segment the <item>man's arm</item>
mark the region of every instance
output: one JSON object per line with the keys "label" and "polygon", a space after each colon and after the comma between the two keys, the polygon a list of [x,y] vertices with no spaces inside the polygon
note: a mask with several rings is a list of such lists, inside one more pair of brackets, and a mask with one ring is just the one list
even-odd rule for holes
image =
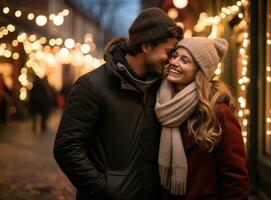
{"label": "man's arm", "polygon": [[97,95],[91,85],[85,77],[78,79],[74,85],[70,94],[68,103],[64,111],[57,133],[54,146],[54,155],[57,162],[65,174],[76,188],[91,194],[103,190],[106,186],[106,180],[104,175],[96,170],[88,156],[87,149],[89,144],[89,140],[94,137],[95,127],[99,110],[98,104],[99,100]]}

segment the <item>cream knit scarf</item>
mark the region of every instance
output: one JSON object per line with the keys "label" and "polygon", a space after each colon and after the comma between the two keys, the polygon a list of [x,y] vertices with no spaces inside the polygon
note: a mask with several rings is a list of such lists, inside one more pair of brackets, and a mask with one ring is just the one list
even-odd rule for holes
{"label": "cream knit scarf", "polygon": [[157,93],[155,109],[156,116],[162,125],[162,129],[160,141],[159,158],[159,171],[161,180],[161,184],[165,189],[170,189],[172,194],[179,195],[185,194],[186,189],[187,173],[188,169],[186,157],[182,141],[180,132],[179,127],[184,121],[188,119],[190,115],[194,112],[198,104],[198,101],[195,82],[193,82],[187,86],[182,90],[175,95],[174,85],[164,79]]}

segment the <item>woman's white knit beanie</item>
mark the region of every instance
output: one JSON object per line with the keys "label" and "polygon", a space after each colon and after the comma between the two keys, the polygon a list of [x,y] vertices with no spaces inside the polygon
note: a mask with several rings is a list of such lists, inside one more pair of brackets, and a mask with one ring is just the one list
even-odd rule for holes
{"label": "woman's white knit beanie", "polygon": [[191,38],[186,38],[182,40],[177,44],[177,48],[179,47],[183,47],[187,49],[192,55],[208,79],[208,80],[212,79],[212,78],[217,67],[220,62],[222,62],[226,54],[228,47],[228,43],[225,39],[219,38],[212,39],[204,37],[189,37]]}

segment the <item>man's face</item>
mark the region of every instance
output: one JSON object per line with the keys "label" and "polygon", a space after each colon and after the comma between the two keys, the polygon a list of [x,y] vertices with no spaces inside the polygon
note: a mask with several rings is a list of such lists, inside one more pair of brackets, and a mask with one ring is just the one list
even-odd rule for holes
{"label": "man's face", "polygon": [[178,41],[176,38],[171,38],[166,41],[166,42],[158,44],[159,45],[153,46],[148,45],[145,52],[144,66],[146,71],[146,75],[161,76],[163,75],[165,65],[167,65],[169,61],[169,57],[174,49]]}

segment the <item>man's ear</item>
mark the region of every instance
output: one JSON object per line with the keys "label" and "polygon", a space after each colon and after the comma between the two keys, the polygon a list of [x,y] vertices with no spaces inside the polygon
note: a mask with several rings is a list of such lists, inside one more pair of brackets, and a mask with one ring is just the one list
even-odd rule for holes
{"label": "man's ear", "polygon": [[141,46],[143,54],[144,53],[145,53],[149,50],[150,46],[149,44],[142,44]]}

